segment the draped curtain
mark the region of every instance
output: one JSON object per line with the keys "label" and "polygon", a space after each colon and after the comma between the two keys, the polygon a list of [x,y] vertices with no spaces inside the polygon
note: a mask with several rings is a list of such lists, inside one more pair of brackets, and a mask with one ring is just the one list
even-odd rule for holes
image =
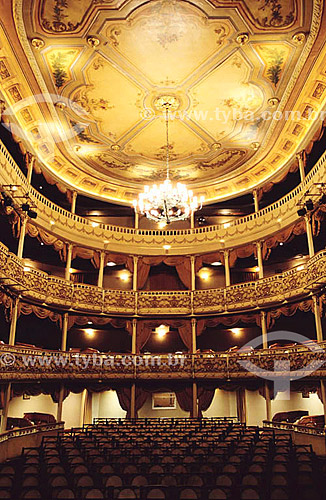
{"label": "draped curtain", "polygon": [[145,285],[148,278],[151,266],[156,266],[163,263],[169,266],[175,267],[179,277],[182,283],[189,289],[191,288],[191,267],[190,258],[181,256],[179,257],[168,257],[158,256],[156,257],[141,257],[138,259],[137,276],[137,285],[138,289],[142,289]]}

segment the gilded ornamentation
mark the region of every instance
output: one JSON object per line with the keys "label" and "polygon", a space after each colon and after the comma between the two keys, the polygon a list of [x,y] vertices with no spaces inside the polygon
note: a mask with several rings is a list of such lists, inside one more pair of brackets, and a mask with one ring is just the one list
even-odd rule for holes
{"label": "gilded ornamentation", "polygon": [[45,43],[42,39],[38,38],[33,38],[31,41],[32,46],[37,50],[41,50],[45,45]]}
{"label": "gilded ornamentation", "polygon": [[53,6],[53,10],[52,21],[48,20],[47,18],[43,18],[43,26],[46,30],[54,32],[70,32],[76,30],[78,24],[75,24],[68,20],[69,16],[66,12],[66,9],[68,9],[68,0],[53,0],[54,5]]}
{"label": "gilded ornamentation", "polygon": [[59,51],[50,55],[50,61],[53,74],[53,79],[54,77],[56,87],[59,88],[63,87],[68,80],[68,76],[67,61],[68,56],[75,54],[75,51],[69,51],[63,52]]}
{"label": "gilded ornamentation", "polygon": [[102,110],[106,111],[107,110],[112,109],[116,106],[110,104],[108,100],[103,98],[89,98],[87,94],[90,90],[89,88],[88,91],[78,91],[74,97],[73,101],[77,104],[81,106],[85,111],[92,114],[95,111]]}
{"label": "gilded ornamentation", "polygon": [[95,49],[95,48],[99,46],[101,42],[100,41],[97,37],[91,36],[90,35],[87,39],[87,42],[89,46]]}
{"label": "gilded ornamentation", "polygon": [[10,77],[10,73],[4,61],[2,60],[0,60],[0,78],[3,80]]}

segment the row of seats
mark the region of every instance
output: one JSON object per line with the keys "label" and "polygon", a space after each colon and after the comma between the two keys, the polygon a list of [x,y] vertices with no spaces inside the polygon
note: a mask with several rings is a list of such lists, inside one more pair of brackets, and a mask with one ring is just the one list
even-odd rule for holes
{"label": "row of seats", "polygon": [[146,421],[113,421],[60,433],[56,436],[44,437],[40,448],[26,448],[16,464],[8,463],[0,467],[0,498],[33,498],[60,499],[69,498],[146,499],[190,500],[247,499],[272,500],[323,499],[320,465],[310,446],[294,446],[288,433],[276,433],[272,430],[245,426],[235,422],[211,419],[174,421],[153,419]]}

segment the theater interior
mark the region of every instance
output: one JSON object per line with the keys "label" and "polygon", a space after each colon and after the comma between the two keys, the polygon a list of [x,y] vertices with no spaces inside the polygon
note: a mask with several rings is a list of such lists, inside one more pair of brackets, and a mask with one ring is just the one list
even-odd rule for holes
{"label": "theater interior", "polygon": [[326,2],[317,0],[0,0],[0,499],[279,500],[326,500],[326,367],[326,166]]}

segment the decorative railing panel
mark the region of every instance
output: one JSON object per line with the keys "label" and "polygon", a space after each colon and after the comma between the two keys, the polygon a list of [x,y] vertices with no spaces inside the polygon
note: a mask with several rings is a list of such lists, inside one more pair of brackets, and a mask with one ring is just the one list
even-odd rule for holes
{"label": "decorative railing panel", "polygon": [[13,292],[20,294],[22,298],[35,303],[55,307],[63,311],[69,309],[73,311],[94,314],[106,314],[150,316],[155,315],[183,315],[218,314],[257,309],[257,307],[271,307],[286,301],[294,301],[310,296],[311,292],[322,288],[326,283],[326,250],[322,250],[307,262],[305,269],[293,269],[277,275],[251,282],[229,286],[225,288],[189,291],[153,291],[107,290],[91,285],[70,282],[62,278],[50,275],[33,268],[24,268],[23,261],[10,252],[4,245],[0,243],[0,283]]}
{"label": "decorative railing panel", "polygon": [[290,348],[274,350],[265,349],[251,351],[250,353],[231,353],[219,352],[193,355],[185,353],[163,354],[121,354],[89,352],[68,352],[21,348],[17,346],[0,345],[0,375],[2,380],[22,381],[26,380],[81,379],[111,379],[117,376],[131,379],[138,378],[169,378],[224,379],[228,380],[237,379],[257,379],[261,370],[265,372],[273,373],[273,379],[288,377],[291,370],[291,379],[326,377],[326,343],[319,343],[319,348],[314,351],[305,346],[301,345]]}

